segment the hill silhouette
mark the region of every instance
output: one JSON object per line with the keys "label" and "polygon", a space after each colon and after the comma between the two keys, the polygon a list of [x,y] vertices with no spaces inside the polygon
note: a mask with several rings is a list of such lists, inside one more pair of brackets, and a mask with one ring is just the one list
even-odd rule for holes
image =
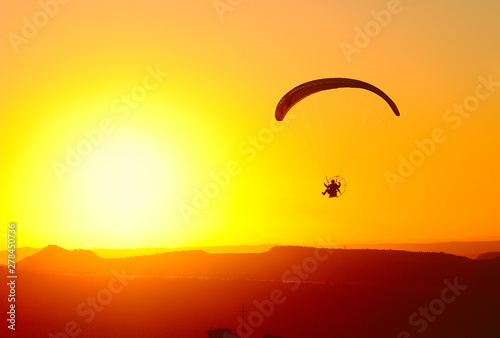
{"label": "hill silhouette", "polygon": [[[427,243],[392,243],[370,244],[340,244],[333,248],[364,249],[389,250],[394,250],[416,252],[442,252],[474,259],[484,253],[500,251],[500,241],[481,241],[476,241],[443,242]],[[157,254],[171,252],[201,250],[210,253],[258,253],[267,251],[275,245],[234,245],[232,246],[216,246],[171,248],[167,247],[149,248],[123,249],[112,249],[106,248],[88,249],[102,258],[122,258]],[[16,248],[16,253],[18,260],[25,258],[41,250],[41,248],[24,247]],[[6,262],[7,250],[2,250],[0,256],[4,255]]]}
{"label": "hill silhouette", "polygon": [[494,251],[500,251],[500,241],[496,240],[483,240],[481,241],[462,241],[444,242],[422,243],[391,243],[369,244],[345,244],[346,247],[350,249],[367,249],[390,250],[401,250],[415,252],[443,252],[455,255],[464,256],[470,258],[476,258],[482,253]]}
{"label": "hill silhouette", "polygon": [[[109,274],[111,270],[117,267],[125,267],[128,274],[142,276],[176,277],[281,281],[287,278],[284,273],[296,267],[308,278],[299,278],[306,282],[358,283],[401,284],[440,285],[445,277],[460,275],[468,283],[475,286],[487,287],[500,285],[500,261],[492,260],[474,260],[464,257],[441,253],[420,253],[391,250],[374,250],[322,249],[323,255],[330,254],[325,262],[306,263],[315,259],[317,248],[307,247],[277,246],[266,252],[258,253],[210,254],[200,250],[172,252],[160,254],[125,258],[105,259],[88,250],[68,250],[55,246],[48,246],[39,252],[18,262],[20,270],[39,271],[54,273],[93,274]],[[307,272],[307,264],[315,264],[319,266],[312,272]],[[301,274],[289,272],[290,276]]]}
{"label": "hill silhouette", "polygon": [[103,266],[102,258],[100,258],[93,252],[79,249],[70,251],[55,245],[50,245],[30,256],[23,259],[19,262],[19,268],[26,268],[32,271],[38,271],[54,273],[91,273],[95,271],[95,267]]}
{"label": "hill silhouette", "polygon": [[[269,333],[288,338],[321,337],[398,337],[400,332],[407,331],[411,337],[474,337],[491,338],[500,336],[500,259],[477,260],[441,253],[424,253],[389,250],[365,250],[335,249],[330,251],[309,247],[280,246],[263,253],[210,254],[203,251],[187,251],[126,258],[104,259],[87,250],[68,250],[55,246],[50,246],[17,263],[18,272],[16,305],[18,318],[23,318],[15,332],[21,337],[53,336],[64,331],[68,323],[75,323],[80,331],[79,337],[144,337],[207,338],[207,329],[219,327],[238,332],[241,321],[240,307],[245,303],[245,329],[253,331],[251,337],[262,337]],[[432,308],[433,320],[426,322],[425,332],[416,332],[422,326],[409,319],[423,308]],[[0,293],[7,295],[9,291],[6,283],[1,283]],[[2,266],[0,272],[7,276],[7,268]],[[5,296],[0,305],[8,306]]]}
{"label": "hill silhouette", "polygon": [[[19,247],[21,248],[16,248],[16,261],[20,261],[22,259],[26,257],[28,257],[40,251],[41,250],[40,248],[26,247]],[[9,254],[8,250],[4,250],[0,251],[0,258],[2,263],[7,262],[8,256]]]}
{"label": "hill silhouette", "polygon": [[137,256],[150,255],[169,252],[201,250],[210,253],[255,253],[267,251],[275,245],[236,245],[232,246],[210,246],[192,247],[170,248],[149,248],[127,249],[89,249],[96,253],[99,257],[106,258],[123,258]]}
{"label": "hill silhouette", "polygon": [[500,251],[498,252],[490,252],[484,253],[480,255],[475,259],[479,260],[486,260],[500,258]]}

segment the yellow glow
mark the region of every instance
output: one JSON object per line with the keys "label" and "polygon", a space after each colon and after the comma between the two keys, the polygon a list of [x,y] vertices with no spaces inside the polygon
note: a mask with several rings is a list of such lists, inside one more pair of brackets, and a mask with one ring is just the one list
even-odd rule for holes
{"label": "yellow glow", "polygon": [[93,158],[86,173],[85,181],[89,182],[87,188],[87,198],[129,216],[140,211],[143,207],[158,198],[160,185],[158,183],[163,181],[165,176],[172,178],[172,174],[160,166],[155,154],[147,153],[151,150],[130,142],[121,142],[118,144],[109,146],[106,150]]}
{"label": "yellow glow", "polygon": [[[371,12],[387,8],[387,0],[366,3],[312,2],[245,2],[226,13],[222,22],[210,2],[154,2],[70,2],[15,51],[8,37],[0,45],[0,159],[1,223],[16,221],[21,234],[18,245],[42,246],[54,243],[68,248],[182,246],[268,243],[314,245],[318,236],[330,236],[337,242],[410,242],[498,235],[499,159],[500,90],[497,86],[459,126],[445,120],[444,113],[474,95],[481,76],[500,82],[499,1],[477,5],[448,0],[440,2],[401,2],[403,10],[347,60],[339,45],[355,43],[356,27],[364,28],[373,18]],[[371,93],[336,92],[314,98],[295,107],[297,119],[270,136],[269,142],[253,141],[269,131],[278,99],[295,85],[321,77],[351,77],[375,84],[395,100],[402,116],[394,119],[383,101]],[[392,192],[384,176],[387,171],[397,173],[401,156],[407,159],[418,148],[415,141],[429,138],[437,127],[448,137]],[[22,33],[23,17],[31,18],[40,7],[36,1],[20,1],[0,11],[2,36]],[[327,171],[344,176],[348,185],[345,195],[334,201],[323,198],[324,167],[317,159],[319,135],[324,148],[332,149]],[[110,123],[99,142],[74,165],[68,165],[69,148],[75,150],[86,139],[84,132],[101,127],[102,120]],[[234,161],[240,170],[199,207],[195,207],[198,192],[214,185],[213,174],[225,170]],[[328,107],[341,113],[310,130],[304,125],[311,110]],[[148,69],[169,73],[155,84]],[[115,110],[117,99],[123,110],[125,99],[129,100],[127,112]],[[54,162],[64,166],[62,180],[54,168]],[[192,208],[187,219],[181,206]]]}

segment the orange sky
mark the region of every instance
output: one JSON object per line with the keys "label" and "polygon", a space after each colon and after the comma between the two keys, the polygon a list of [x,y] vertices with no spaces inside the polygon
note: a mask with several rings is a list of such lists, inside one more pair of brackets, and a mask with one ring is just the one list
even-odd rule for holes
{"label": "orange sky", "polygon": [[[1,223],[18,223],[18,246],[57,244],[67,248],[167,247],[272,243],[314,245],[317,238],[330,236],[333,242],[416,242],[499,235],[498,193],[500,104],[499,2],[442,1],[438,3],[415,1],[288,1],[286,5],[257,0],[231,5],[226,1],[69,1],[31,0],[0,5],[2,38],[0,56]],[[281,96],[300,83],[322,77],[350,77],[373,83],[394,99],[402,115],[397,119],[374,94],[341,90],[306,100],[293,109],[296,119],[274,122],[274,109]],[[321,196],[325,167],[314,155],[328,153],[328,175],[344,175],[349,186],[344,195],[334,200]],[[330,112],[327,122],[310,129],[305,125],[319,115],[306,114],[316,110]],[[316,136],[321,137],[323,149],[317,149]],[[428,146],[421,153],[418,143]]]}

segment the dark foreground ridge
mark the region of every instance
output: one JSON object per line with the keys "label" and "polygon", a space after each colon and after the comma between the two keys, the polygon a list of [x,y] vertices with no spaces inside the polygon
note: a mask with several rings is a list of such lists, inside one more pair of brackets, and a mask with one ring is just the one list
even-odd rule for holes
{"label": "dark foreground ridge", "polygon": [[[298,275],[303,282],[361,283],[423,285],[441,285],[444,279],[453,276],[461,276],[461,280],[472,286],[488,288],[500,286],[500,259],[474,260],[468,258],[441,253],[424,253],[390,250],[346,249],[325,249],[306,247],[283,246],[275,247],[266,252],[259,253],[210,254],[200,250],[194,251],[183,251],[144,256],[114,259],[104,259],[87,250],[75,250],[71,251],[55,246],[48,246],[39,252],[20,261],[17,268],[22,271],[73,274],[108,274],[116,266],[124,267],[128,274],[138,276],[150,276],[180,278],[199,278],[278,281],[289,279],[293,280],[292,275]],[[322,257],[328,258],[321,262]]]}
{"label": "dark foreground ridge", "polygon": [[[209,254],[203,251],[187,251],[107,260],[85,250],[69,251],[56,246],[49,246],[17,263],[16,316],[23,319],[15,329],[19,337],[135,337],[205,338],[222,332],[207,332],[208,328],[228,328],[222,335],[275,338],[271,333],[288,338],[321,337],[385,337],[467,337],[500,338],[500,259],[477,260],[443,253],[424,253],[389,250],[324,249],[307,247],[275,247],[264,253]],[[8,295],[8,284],[2,283],[0,293]],[[0,266],[0,273],[7,277],[7,266]],[[6,296],[2,304],[7,307]]]}

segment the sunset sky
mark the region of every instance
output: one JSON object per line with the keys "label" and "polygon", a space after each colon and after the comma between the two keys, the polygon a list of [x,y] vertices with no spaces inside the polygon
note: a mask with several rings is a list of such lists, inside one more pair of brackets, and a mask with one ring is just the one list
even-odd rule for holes
{"label": "sunset sky", "polygon": [[[500,178],[500,30],[498,1],[307,1],[213,1],[87,1],[25,0],[1,3],[0,86],[0,158],[1,223],[17,223],[18,246],[42,247],[52,243],[68,248],[124,248],[262,244],[317,245],[318,236],[334,243],[422,242],[467,239],[500,238],[498,209]],[[288,90],[303,82],[324,77],[349,77],[372,83],[386,92],[397,104],[402,116],[394,117],[387,105],[373,93],[342,90],[308,99],[293,108],[294,115],[283,122],[274,121],[275,105]],[[342,174],[348,185],[344,195],[334,200],[323,196],[324,167],[313,154],[328,151],[328,175]],[[310,130],[304,126],[308,111],[328,109],[333,119]],[[322,151],[314,140],[317,134],[325,139]]]}

